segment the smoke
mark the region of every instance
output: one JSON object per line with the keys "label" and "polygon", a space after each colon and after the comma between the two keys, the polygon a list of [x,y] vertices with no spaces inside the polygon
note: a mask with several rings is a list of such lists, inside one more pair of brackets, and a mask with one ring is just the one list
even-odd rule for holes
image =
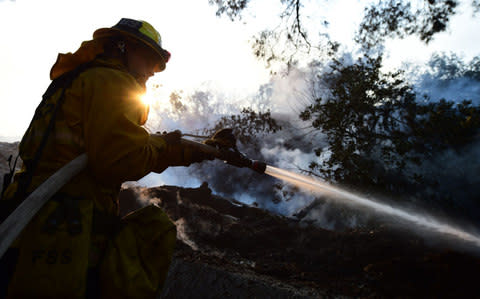
{"label": "smoke", "polygon": [[[151,106],[151,110],[147,124],[147,128],[151,131],[168,131],[179,130],[186,132],[195,133],[204,128],[210,126],[224,114],[230,111],[235,112],[235,106],[226,100],[224,95],[207,90],[198,90],[186,95],[183,91],[174,91],[168,96],[168,100],[156,102]],[[165,97],[159,88],[154,87],[152,96],[156,98]]]}
{"label": "smoke", "polygon": [[480,105],[480,57],[474,57],[470,62],[465,62],[459,57],[454,54],[439,53],[432,55],[426,66],[406,66],[408,72],[418,94],[423,94],[428,95],[430,99],[436,101],[442,99],[455,102],[460,102],[464,100],[471,100],[474,105]]}
{"label": "smoke", "polygon": [[[265,111],[269,109],[283,129],[273,134],[258,134],[253,144],[239,144],[239,150],[249,158],[263,161],[270,165],[298,172],[308,172],[310,162],[315,159],[314,148],[327,147],[324,135],[310,128],[309,124],[299,120],[299,114],[310,102],[312,95],[320,96],[329,91],[315,83],[317,73],[329,71],[328,66],[312,63],[309,69],[291,69],[289,73],[274,76],[269,83],[261,86],[256,94],[244,99],[240,103],[227,97],[207,91],[198,91],[188,95],[179,92],[170,97],[169,106],[157,109],[155,119],[162,120],[157,124],[169,130],[180,129],[185,132],[197,132],[202,128],[212,124],[222,116],[237,113],[243,107],[250,107],[257,111]],[[227,165],[220,161],[214,161],[191,165],[189,168],[179,167],[170,168],[160,175],[151,175],[141,180],[142,185],[152,186],[164,184],[197,187],[205,180],[214,193],[226,197],[230,197],[245,203],[283,215],[291,217],[314,202],[317,196],[311,192],[283,182],[265,175],[258,174],[250,170]],[[328,229],[341,229],[357,225],[357,215],[344,209],[329,201],[322,205],[320,211],[311,210],[304,220]],[[204,118],[201,113],[208,111],[208,118]]]}
{"label": "smoke", "polygon": [[457,149],[450,148],[434,156],[430,159],[423,162],[421,166],[418,170],[426,179],[434,182],[434,187],[425,191],[426,195],[434,199],[434,204],[448,210],[449,214],[453,214],[470,220],[476,222],[480,214],[480,204],[478,201],[478,194],[480,194],[480,162],[478,158],[480,155],[480,140],[477,141],[461,148]]}
{"label": "smoke", "polygon": [[[300,112],[309,104],[312,94],[319,96],[328,91],[315,84],[317,74],[330,69],[314,61],[307,69],[292,68],[289,72],[273,76],[268,84],[261,85],[256,94],[240,98],[232,98],[209,89],[196,91],[190,94],[179,91],[172,93],[167,100],[152,106],[148,126],[150,132],[179,130],[188,133],[201,133],[202,129],[210,127],[223,116],[237,114],[244,106],[260,112],[271,111],[272,117],[276,119],[283,129],[273,134],[259,134],[254,141],[256,144],[239,144],[239,150],[251,159],[260,160],[272,165],[297,172],[308,171],[310,162],[314,159],[314,149],[320,146],[327,146],[323,134],[310,128],[308,124],[299,119]],[[249,169],[237,168],[218,161],[210,161],[188,167],[172,167],[160,174],[151,174],[139,181],[139,185],[149,187],[163,185],[177,185],[187,187],[199,187],[205,180],[214,193],[226,197],[231,197],[244,203],[254,205],[287,216],[292,216],[315,200],[314,194],[265,175],[258,174]],[[334,225],[333,217],[324,218],[316,224],[328,228],[346,226],[338,222],[353,222],[348,215],[344,220],[340,216]],[[330,211],[337,211],[329,205],[324,205],[322,213],[316,215],[334,215]],[[159,98],[161,90],[154,88],[154,94]]]}
{"label": "smoke", "polygon": [[[152,131],[168,131],[179,129],[183,132],[201,134],[205,128],[211,128],[221,117],[239,113],[242,108],[248,107],[260,112],[270,110],[272,116],[284,129],[272,134],[259,134],[254,140],[254,144],[239,144],[239,150],[252,159],[264,161],[269,165],[300,173],[308,173],[310,161],[328,157],[328,145],[323,134],[299,119],[299,114],[309,104],[311,99],[325,96],[330,92],[327,87],[318,83],[321,76],[331,71],[328,64],[312,62],[306,69],[292,69],[286,74],[274,75],[268,84],[260,86],[257,93],[240,97],[223,94],[208,88],[189,93],[178,91],[169,96],[167,101],[152,107],[148,127]],[[371,218],[370,212],[356,210],[310,192],[265,175],[257,174],[249,169],[237,168],[219,161],[210,161],[188,167],[171,167],[161,174],[151,174],[138,182],[142,186],[175,185],[187,187],[199,187],[205,180],[216,195],[233,198],[244,203],[257,206],[285,216],[294,216],[306,223],[311,223],[329,229],[341,229],[368,224]],[[449,149],[434,156],[419,167],[409,166],[430,180],[438,182],[437,187],[428,191],[432,198],[440,198],[437,194],[450,195],[452,206],[469,213],[472,220],[480,210],[474,196],[480,192],[478,175],[480,168],[477,157],[480,153],[480,143],[476,143],[461,149]],[[480,87],[473,71],[467,64],[453,72],[445,72],[451,64],[431,63],[429,68],[412,68],[408,70],[416,91],[420,94],[427,94],[433,99],[461,100],[470,99],[480,104]],[[354,63],[351,54],[345,54],[341,59],[345,64]],[[320,158],[315,155],[314,148],[325,148]],[[444,195],[437,204],[444,208],[446,200]]]}
{"label": "smoke", "polygon": [[[478,203],[478,196],[480,189],[480,180],[478,176],[480,172],[480,163],[478,159],[480,152],[480,131],[470,144],[457,148],[449,148],[439,153],[434,154],[430,159],[423,161],[420,167],[410,166],[413,170],[421,174],[427,180],[433,183],[434,187],[427,190],[422,196],[430,197],[435,205],[441,210],[447,209],[451,215],[456,213],[475,221],[480,215],[480,203]],[[460,103],[465,100],[471,100],[473,106],[480,106],[480,57],[475,57],[467,63],[460,57],[454,54],[439,53],[433,55],[425,67],[413,66],[407,66],[408,73],[417,93],[421,95],[427,95],[425,101],[436,101],[443,99],[456,103]]]}
{"label": "smoke", "polygon": [[330,198],[321,196],[317,198],[308,205],[303,208],[298,210],[294,216],[301,220],[300,224],[313,225],[330,230],[340,231],[361,226],[366,226],[370,217],[370,213],[363,212],[359,213],[358,207],[351,207],[345,204],[341,205]]}
{"label": "smoke", "polygon": [[[305,70],[293,69],[288,74],[275,76],[269,83],[260,87],[258,93],[242,103],[244,108],[246,106],[261,110],[270,109],[272,117],[282,126],[282,130],[270,134],[259,133],[254,139],[253,144],[238,144],[239,150],[252,159],[264,161],[269,165],[275,165],[298,171],[307,170],[313,154],[313,149],[323,142],[323,134],[311,132],[307,124],[301,121],[298,116],[307,103],[305,96],[308,90],[308,74]],[[188,168],[193,177],[201,178],[208,181],[209,185],[217,194],[227,197],[231,197],[248,204],[252,204],[280,214],[289,216],[313,200],[311,194],[306,195],[296,188],[270,177],[253,172],[249,169],[239,169],[216,161]]]}
{"label": "smoke", "polygon": [[[477,199],[480,189],[480,180],[478,176],[480,169],[478,158],[480,153],[480,142],[477,134],[477,140],[470,144],[459,148],[450,148],[438,153],[432,153],[431,157],[419,166],[409,163],[406,168],[423,176],[425,185],[434,186],[426,188],[421,186],[416,198],[403,198],[402,201],[407,201],[410,206],[422,207],[442,216],[458,222],[458,218],[467,226],[476,221],[480,215],[480,204]],[[474,58],[470,63],[465,63],[455,56],[438,55],[432,57],[427,68],[410,69],[410,78],[414,84],[415,91],[420,95],[427,95],[427,98],[434,101],[442,99],[459,103],[464,100],[471,100],[473,105],[480,106],[480,58]],[[366,225],[374,218],[369,211],[363,212],[333,203],[326,198],[318,198],[312,201],[315,196],[307,194],[302,197],[297,192],[296,199],[306,207],[295,215],[304,221],[315,224],[328,229],[340,229],[360,225]],[[291,156],[284,153],[278,153],[283,149],[280,145],[276,150],[271,149],[274,156],[281,157],[281,161],[276,161],[279,168],[290,169],[293,164],[303,165],[291,157],[303,160],[300,152],[291,152]],[[318,97],[329,92],[320,85],[310,90],[311,94]],[[350,60],[349,55],[345,55],[342,59],[347,66]],[[317,72],[324,75],[328,68],[323,67]],[[327,144],[322,144],[325,149],[322,154],[328,154]],[[282,205],[282,209],[287,210],[295,205],[290,204],[286,207]],[[268,150],[263,150],[264,154],[268,154]],[[336,217],[328,217],[332,214]]]}
{"label": "smoke", "polygon": [[440,99],[444,99],[456,102],[464,100],[471,100],[474,105],[480,105],[480,85],[478,81],[463,77],[449,80],[439,80],[429,74],[424,74],[420,80],[419,84],[417,86],[417,92],[421,94],[427,94],[433,99],[437,100]]}
{"label": "smoke", "polygon": [[[255,138],[256,145],[246,144],[239,144],[239,150],[252,159],[260,160],[270,164],[293,169],[308,169],[313,149],[324,137],[320,134],[311,133],[299,119],[298,114],[306,105],[305,95],[308,90],[308,74],[305,70],[293,69],[287,74],[273,76],[270,83],[260,86],[256,94],[238,98],[232,98],[220,93],[215,93],[210,90],[196,91],[190,94],[179,91],[172,93],[167,100],[152,106],[147,128],[152,132],[161,131],[169,131],[179,129],[185,133],[201,134],[203,128],[210,128],[223,116],[237,114],[245,107],[249,107],[256,111],[263,112],[268,110],[284,129],[274,134],[260,134]],[[232,197],[245,203],[252,204],[286,215],[290,215],[313,200],[279,181],[264,175],[257,174],[249,169],[242,169],[227,165],[220,161],[211,161],[186,167],[171,167],[161,174],[151,174],[139,181],[140,186],[156,186],[164,184],[197,187],[205,180],[215,193],[227,197]],[[160,88],[153,91],[159,96]],[[254,149],[260,147],[260,152]]]}

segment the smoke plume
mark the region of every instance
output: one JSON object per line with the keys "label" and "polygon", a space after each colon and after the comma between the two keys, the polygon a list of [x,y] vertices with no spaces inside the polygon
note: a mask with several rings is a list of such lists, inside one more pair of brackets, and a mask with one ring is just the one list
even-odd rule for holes
{"label": "smoke plume", "polygon": [[[309,99],[325,95],[330,92],[326,87],[318,83],[318,77],[330,71],[328,65],[313,63],[304,69],[293,69],[287,74],[272,77],[270,82],[260,87],[256,94],[238,98],[232,98],[227,95],[206,90],[198,91],[189,94],[179,91],[171,94],[168,102],[153,107],[148,127],[152,131],[168,131],[179,129],[185,133],[201,134],[205,128],[210,128],[223,116],[237,114],[244,108],[249,107],[255,111],[264,112],[268,109],[283,129],[273,134],[259,134],[254,140],[255,144],[239,144],[239,150],[252,159],[264,161],[269,165],[292,171],[308,173],[310,161],[319,159],[314,152],[314,148],[324,148],[324,154],[328,155],[328,146],[322,133],[311,129],[308,123],[300,121],[299,114],[310,103]],[[149,175],[140,181],[140,185],[155,186],[164,184],[188,187],[197,187],[206,180],[214,193],[289,216],[295,216],[307,223],[312,223],[328,229],[341,229],[367,224],[371,216],[365,211],[359,212],[349,207],[341,206],[325,197],[320,197],[265,175],[260,175],[250,170],[227,165],[220,161],[211,161],[186,167],[169,168],[162,174]],[[438,188],[429,190],[431,197],[440,198],[438,205],[444,207],[446,200],[438,194],[449,194],[452,201],[452,205],[468,212],[472,218],[477,217],[480,209],[474,198],[480,187],[478,176],[479,170],[478,157],[480,153],[480,141],[461,149],[450,149],[435,155],[416,169],[426,177],[437,182]],[[476,103],[480,103],[480,85],[474,72],[465,65],[452,72],[446,72],[452,69],[450,64],[441,64],[438,60],[428,68],[412,70],[411,79],[418,94],[427,94],[433,100],[442,98],[458,101],[469,99]],[[353,62],[351,55],[347,54],[342,58],[345,63]]]}

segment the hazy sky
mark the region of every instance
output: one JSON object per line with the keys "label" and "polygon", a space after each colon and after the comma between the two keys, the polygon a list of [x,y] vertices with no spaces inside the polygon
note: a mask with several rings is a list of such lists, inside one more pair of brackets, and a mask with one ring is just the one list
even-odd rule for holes
{"label": "hazy sky", "polygon": [[[0,141],[20,140],[49,82],[49,71],[59,52],[63,53],[75,51],[82,41],[91,39],[92,34],[97,28],[113,26],[122,17],[147,20],[162,33],[164,47],[173,54],[165,72],[155,75],[149,83],[160,83],[167,96],[171,90],[196,88],[206,83],[216,89],[234,94],[253,93],[260,84],[269,81],[268,71],[253,57],[248,40],[253,34],[276,21],[272,8],[279,0],[252,0],[251,5],[257,9],[247,12],[248,26],[240,22],[232,23],[228,19],[215,17],[215,7],[208,6],[208,0],[186,0],[164,1],[158,0],[100,1],[83,0],[79,1],[35,0],[0,0],[0,118]],[[432,44],[426,47],[412,39],[405,41],[388,43],[391,54],[390,65],[398,65],[402,60],[425,61],[434,50],[453,51],[468,58],[479,54],[480,42],[477,37],[480,30],[480,20],[470,18],[470,7],[461,7],[466,13],[453,19],[451,31],[437,36]],[[362,14],[360,2],[352,0],[327,1],[326,13],[318,13],[329,18],[332,37],[345,43],[351,40]]]}
{"label": "hazy sky", "polygon": [[91,1],[87,0],[75,1],[59,1],[39,0],[23,1],[0,1],[0,28],[2,37],[0,48],[0,138],[21,136],[26,128],[41,97],[49,82],[49,71],[59,52],[74,52],[82,41],[91,39],[93,33],[97,28],[114,26],[122,17],[147,20],[161,32],[164,47],[172,53],[172,57],[165,72],[156,74],[152,81],[162,84],[165,89],[179,89],[201,84],[207,81],[213,81],[221,88],[238,91],[250,88],[260,81],[268,80],[268,72],[263,70],[262,64],[253,58],[247,40],[251,35],[242,24],[235,24],[225,19],[215,18],[215,7],[210,7],[207,1],[165,1]]}

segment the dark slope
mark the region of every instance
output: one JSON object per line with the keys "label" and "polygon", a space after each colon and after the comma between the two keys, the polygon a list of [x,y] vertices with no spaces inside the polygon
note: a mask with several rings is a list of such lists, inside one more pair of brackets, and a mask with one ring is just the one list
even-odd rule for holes
{"label": "dark slope", "polygon": [[[475,280],[480,272],[480,259],[471,253],[440,247],[441,243],[426,245],[423,239],[405,229],[401,230],[383,227],[366,231],[356,229],[342,232],[335,232],[304,225],[295,220],[271,214],[265,211],[213,195],[208,187],[205,185],[197,189],[168,186],[146,189],[140,188],[124,189],[121,194],[121,204],[123,214],[147,202],[159,204],[177,225],[179,239],[174,261],[164,292],[163,297],[174,298],[179,286],[183,287],[178,297],[225,297],[221,293],[234,297],[282,298],[303,297],[334,297],[338,296],[380,298],[471,298],[479,296]],[[133,204],[125,205],[133,198],[141,198],[142,203]]]}

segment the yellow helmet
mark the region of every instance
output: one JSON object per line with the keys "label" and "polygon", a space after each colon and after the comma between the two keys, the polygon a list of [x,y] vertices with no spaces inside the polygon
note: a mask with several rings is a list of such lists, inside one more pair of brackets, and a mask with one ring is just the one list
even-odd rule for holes
{"label": "yellow helmet", "polygon": [[154,50],[155,52],[163,62],[163,65],[167,63],[170,57],[170,53],[166,50],[162,48],[161,36],[157,30],[151,25],[145,21],[130,19],[126,18],[122,18],[116,25],[110,28],[100,28],[94,32],[93,37],[95,39],[106,37],[116,36],[120,34],[129,37],[133,38],[138,41]]}

